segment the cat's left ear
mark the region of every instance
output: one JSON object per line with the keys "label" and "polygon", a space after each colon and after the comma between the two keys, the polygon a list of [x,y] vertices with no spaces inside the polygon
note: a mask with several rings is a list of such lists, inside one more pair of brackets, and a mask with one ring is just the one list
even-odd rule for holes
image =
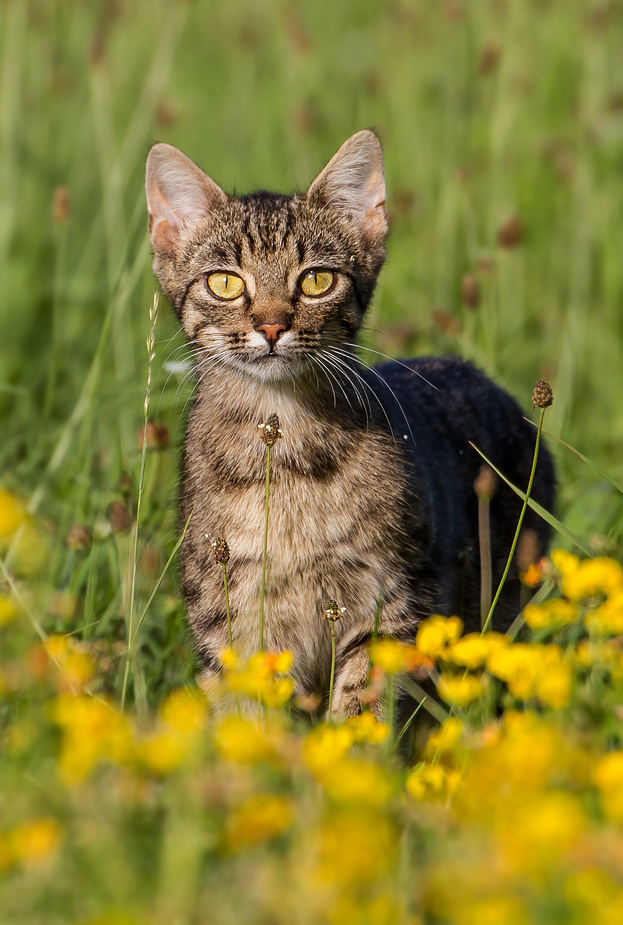
{"label": "cat's left ear", "polygon": [[363,130],[348,138],[308,189],[307,201],[319,203],[324,207],[337,210],[358,224],[363,235],[373,238],[384,238],[388,229],[385,205],[386,198],[382,149],[377,137],[371,130]]}

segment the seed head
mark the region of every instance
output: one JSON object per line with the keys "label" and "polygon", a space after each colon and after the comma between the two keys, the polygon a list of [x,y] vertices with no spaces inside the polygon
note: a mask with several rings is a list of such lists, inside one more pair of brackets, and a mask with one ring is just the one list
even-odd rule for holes
{"label": "seed head", "polygon": [[532,395],[532,403],[533,407],[546,408],[552,405],[553,401],[553,393],[550,384],[544,380],[538,380],[534,388]]}
{"label": "seed head", "polygon": [[487,502],[491,500],[497,489],[497,476],[491,467],[485,463],[483,463],[474,482],[474,489],[478,497],[479,501]]}
{"label": "seed head", "polygon": [[324,613],[324,618],[334,623],[343,616],[346,610],[345,606],[340,608],[335,600],[331,599],[327,603]]}
{"label": "seed head", "polygon": [[267,447],[272,447],[283,434],[279,426],[279,419],[277,414],[271,414],[265,422],[258,425],[258,429],[261,431],[260,436]]}
{"label": "seed head", "polygon": [[215,562],[222,564],[226,564],[230,558],[230,550],[228,544],[225,539],[208,533],[205,536],[214,552]]}

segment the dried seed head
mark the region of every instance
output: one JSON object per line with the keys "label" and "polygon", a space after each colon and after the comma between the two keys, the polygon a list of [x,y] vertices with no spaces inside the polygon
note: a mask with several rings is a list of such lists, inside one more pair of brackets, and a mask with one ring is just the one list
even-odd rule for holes
{"label": "dried seed head", "polygon": [[492,499],[497,489],[497,476],[491,467],[484,462],[480,468],[478,475],[474,482],[474,489],[478,497],[479,501],[488,502]]}
{"label": "dried seed head", "polygon": [[279,426],[279,419],[277,414],[271,414],[268,418],[266,422],[258,425],[258,429],[261,431],[260,436],[267,447],[272,447],[283,434]]}
{"label": "dried seed head", "polygon": [[61,225],[66,224],[70,217],[70,201],[69,190],[65,187],[61,186],[54,189],[52,204],[52,219],[54,224]]}
{"label": "dried seed head", "polygon": [[138,429],[138,440],[139,448],[141,448],[144,440],[148,448],[163,448],[169,445],[169,434],[168,429],[165,425],[151,421],[147,421],[146,427]]}
{"label": "dried seed head", "polygon": [[521,218],[517,216],[512,216],[503,223],[499,228],[497,234],[497,242],[500,247],[509,249],[517,246],[522,243],[524,236],[524,224]]}
{"label": "dried seed head", "polygon": [[467,274],[463,276],[461,284],[461,299],[463,304],[474,309],[479,306],[481,299],[480,285],[478,279],[473,274]]}
{"label": "dried seed head", "polygon": [[327,603],[324,613],[324,618],[334,623],[343,616],[346,610],[345,606],[340,608],[335,600],[331,599]]}
{"label": "dried seed head", "polygon": [[205,536],[214,552],[215,561],[218,563],[225,564],[230,560],[230,550],[228,544],[224,538],[220,537],[216,537],[208,533]]}
{"label": "dried seed head", "polygon": [[553,393],[550,384],[544,380],[538,380],[534,388],[532,395],[532,401],[533,407],[546,408],[552,405],[553,401]]}
{"label": "dried seed head", "polygon": [[540,539],[536,531],[530,528],[525,528],[520,533],[517,546],[516,558],[519,571],[523,572],[539,561],[542,552]]}
{"label": "dried seed head", "polygon": [[131,523],[131,517],[125,505],[120,500],[114,500],[109,505],[107,513],[110,524],[114,533],[120,533],[125,532],[130,529]]}
{"label": "dried seed head", "polygon": [[91,532],[86,526],[78,524],[73,524],[66,537],[65,542],[66,549],[81,551],[85,549],[90,545],[92,537]]}

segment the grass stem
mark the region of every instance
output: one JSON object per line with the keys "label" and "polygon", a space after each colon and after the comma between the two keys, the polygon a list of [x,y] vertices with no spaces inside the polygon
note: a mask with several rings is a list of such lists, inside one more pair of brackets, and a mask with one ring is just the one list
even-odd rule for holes
{"label": "grass stem", "polygon": [[336,655],[336,638],[335,621],[330,621],[331,633],[331,669],[329,690],[328,721],[332,721],[333,699],[333,693],[335,677]]}
{"label": "grass stem", "polygon": [[228,636],[228,642],[230,649],[233,649],[233,639],[230,606],[228,585],[227,568],[227,563],[222,561],[221,566],[222,566],[226,609]]}
{"label": "grass stem", "polygon": [[481,632],[485,633],[490,627],[494,612],[508,576],[519,537],[524,518],[528,505],[536,471],[539,450],[545,412],[546,408],[541,408],[536,438],[531,471],[528,484],[516,529],[502,577],[498,586],[497,590]]}
{"label": "grass stem", "polygon": [[261,592],[260,590],[260,609],[259,650],[263,652],[264,646],[265,599],[267,560],[268,538],[269,514],[270,488],[270,471],[271,447],[267,446],[266,468],[265,489],[265,512],[264,535],[262,563]]}

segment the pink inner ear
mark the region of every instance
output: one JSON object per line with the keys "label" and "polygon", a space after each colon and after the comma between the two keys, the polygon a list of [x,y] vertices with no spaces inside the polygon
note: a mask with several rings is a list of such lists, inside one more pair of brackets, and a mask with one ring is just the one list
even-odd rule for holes
{"label": "pink inner ear", "polygon": [[149,229],[154,247],[170,255],[175,252],[177,240],[177,234],[167,219],[162,219],[154,224],[154,217],[150,214],[149,223]]}

